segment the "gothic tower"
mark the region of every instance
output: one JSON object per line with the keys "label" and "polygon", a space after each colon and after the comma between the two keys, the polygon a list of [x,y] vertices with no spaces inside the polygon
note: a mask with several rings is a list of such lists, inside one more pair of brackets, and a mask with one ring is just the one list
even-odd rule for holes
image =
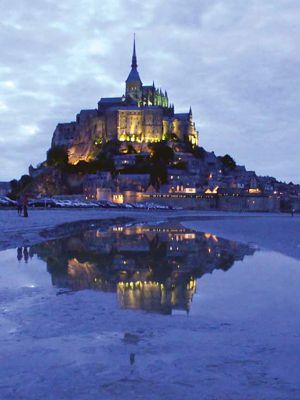
{"label": "gothic tower", "polygon": [[188,138],[189,142],[193,145],[198,145],[198,133],[196,129],[195,124],[193,121],[192,108],[190,107],[188,115]]}
{"label": "gothic tower", "polygon": [[131,70],[126,81],[126,97],[130,97],[133,100],[139,104],[140,104],[142,97],[142,82],[140,78],[139,74],[137,70],[137,61],[136,52],[135,41],[135,37],[134,35],[133,49],[132,62],[131,66]]}

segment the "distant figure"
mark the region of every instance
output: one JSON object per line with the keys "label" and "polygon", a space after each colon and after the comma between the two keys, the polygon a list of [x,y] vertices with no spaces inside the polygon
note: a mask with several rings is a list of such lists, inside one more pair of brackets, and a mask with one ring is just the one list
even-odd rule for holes
{"label": "distant figure", "polygon": [[17,257],[18,261],[21,261],[23,257],[22,251],[22,247],[18,247],[17,250]]}
{"label": "distant figure", "polygon": [[134,353],[130,353],[130,365],[133,365],[135,361],[135,354]]}
{"label": "distant figure", "polygon": [[31,246],[29,249],[29,255],[30,259],[32,259],[34,255],[34,252]]}
{"label": "distant figure", "polygon": [[295,211],[293,207],[291,210],[291,215],[293,218],[294,214]]}
{"label": "distant figure", "polygon": [[28,215],[28,196],[26,195],[25,194],[22,201],[23,213],[23,217],[26,217],[27,219]]}
{"label": "distant figure", "polygon": [[17,211],[19,216],[23,215],[22,214],[22,202],[21,198],[18,198],[17,201]]}
{"label": "distant figure", "polygon": [[24,260],[26,264],[28,263],[29,255],[28,248],[26,247],[25,246],[23,251],[24,259]]}

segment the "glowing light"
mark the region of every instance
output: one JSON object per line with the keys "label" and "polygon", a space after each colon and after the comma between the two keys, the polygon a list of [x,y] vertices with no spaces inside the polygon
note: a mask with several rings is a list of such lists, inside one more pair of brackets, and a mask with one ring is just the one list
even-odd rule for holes
{"label": "glowing light", "polygon": [[213,189],[209,189],[209,188],[205,190],[205,194],[217,194],[219,187],[220,186],[217,186]]}
{"label": "glowing light", "polygon": [[218,238],[214,235],[212,235],[212,239],[216,242],[218,242]]}
{"label": "glowing light", "polygon": [[249,191],[249,193],[258,193],[256,194],[261,193],[261,190],[258,188],[250,188]]}
{"label": "glowing light", "polygon": [[113,202],[115,203],[122,204],[124,202],[124,198],[123,194],[114,194],[113,197]]}
{"label": "glowing light", "polygon": [[124,228],[121,226],[115,226],[111,229],[115,232],[122,232]]}
{"label": "glowing light", "polygon": [[185,188],[184,191],[186,193],[196,193],[196,188]]}

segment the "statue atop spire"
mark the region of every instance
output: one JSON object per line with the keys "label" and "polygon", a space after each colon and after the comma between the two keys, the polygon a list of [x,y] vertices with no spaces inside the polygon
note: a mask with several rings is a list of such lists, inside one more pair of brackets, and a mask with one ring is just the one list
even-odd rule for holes
{"label": "statue atop spire", "polygon": [[133,68],[137,68],[138,65],[137,64],[136,50],[135,41],[135,32],[134,34],[133,49],[132,62],[131,67]]}

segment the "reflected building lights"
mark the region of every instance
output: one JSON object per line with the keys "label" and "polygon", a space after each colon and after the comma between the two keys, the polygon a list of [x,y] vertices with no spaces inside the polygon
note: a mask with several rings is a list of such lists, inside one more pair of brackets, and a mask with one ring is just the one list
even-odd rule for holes
{"label": "reflected building lights", "polygon": [[[73,237],[59,239],[43,243],[32,247],[30,251],[46,261],[48,270],[52,278],[53,285],[78,290],[90,288],[96,290],[116,292],[119,304],[122,308],[141,309],[152,312],[171,314],[173,310],[182,310],[188,312],[197,287],[197,280],[206,273],[210,273],[215,269],[228,270],[236,260],[241,260],[247,255],[253,254],[255,250],[246,245],[224,240],[209,233],[197,233],[179,225],[163,223],[159,225],[138,225],[126,226],[116,225],[103,230],[98,229],[85,231]],[[17,253],[18,259],[22,253],[19,249]]]}

